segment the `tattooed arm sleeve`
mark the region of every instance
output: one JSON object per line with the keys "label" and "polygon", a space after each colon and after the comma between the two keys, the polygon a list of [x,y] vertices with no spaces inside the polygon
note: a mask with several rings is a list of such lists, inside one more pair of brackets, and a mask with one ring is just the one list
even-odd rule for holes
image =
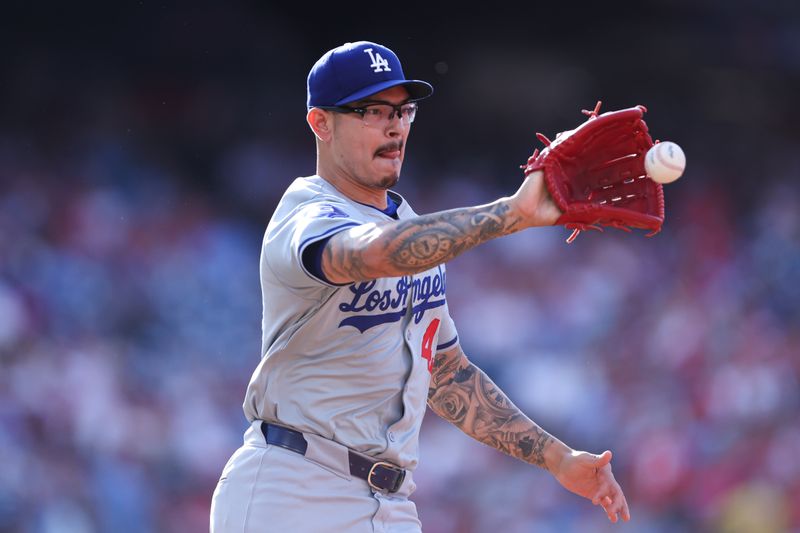
{"label": "tattooed arm sleeve", "polygon": [[327,278],[337,284],[418,273],[443,263],[485,241],[521,230],[524,226],[519,216],[512,213],[508,201],[502,199],[487,205],[444,211],[405,220],[393,221],[382,224],[367,224],[348,230],[342,231],[331,238],[325,246],[322,256],[321,267]]}
{"label": "tattooed arm sleeve", "polygon": [[570,453],[571,449],[548,433],[521,412],[491,380],[483,371],[470,362],[459,346],[452,350],[438,353],[435,357],[428,397],[428,405],[435,413],[475,439],[511,456],[554,472],[564,454]]}

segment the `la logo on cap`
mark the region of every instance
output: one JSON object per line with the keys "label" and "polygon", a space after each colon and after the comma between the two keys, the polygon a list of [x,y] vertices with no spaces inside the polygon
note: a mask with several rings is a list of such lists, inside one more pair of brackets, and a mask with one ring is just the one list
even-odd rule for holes
{"label": "la logo on cap", "polygon": [[307,80],[307,107],[334,107],[354,102],[395,86],[403,86],[409,92],[410,100],[419,100],[430,96],[434,90],[430,84],[420,80],[406,79],[399,59],[392,50],[380,44],[369,41],[348,42],[328,51],[319,58],[310,71]]}
{"label": "la logo on cap", "polygon": [[388,64],[388,61],[381,56],[380,53],[373,53],[373,48],[368,48],[363,51],[369,54],[370,58],[372,62],[370,65],[375,73],[378,73],[384,71],[392,71]]}

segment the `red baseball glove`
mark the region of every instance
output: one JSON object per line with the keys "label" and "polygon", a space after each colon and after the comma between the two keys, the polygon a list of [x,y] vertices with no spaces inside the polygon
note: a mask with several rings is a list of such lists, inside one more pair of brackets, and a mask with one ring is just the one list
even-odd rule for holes
{"label": "red baseball glove", "polygon": [[538,148],[523,166],[525,176],[537,170],[543,170],[546,185],[554,201],[563,213],[557,222],[574,231],[566,241],[570,244],[582,230],[595,229],[602,231],[604,225],[629,231],[633,228],[649,230],[648,237],[660,232],[664,219],[664,204],[663,187],[646,176],[644,162],[646,153],[654,144],[642,118],[647,109],[640,105],[632,108],[598,114],[602,102],[598,102],[593,111],[581,111],[590,118],[573,130],[560,133],[552,142],[540,132],[536,135],[546,146],[540,153]]}

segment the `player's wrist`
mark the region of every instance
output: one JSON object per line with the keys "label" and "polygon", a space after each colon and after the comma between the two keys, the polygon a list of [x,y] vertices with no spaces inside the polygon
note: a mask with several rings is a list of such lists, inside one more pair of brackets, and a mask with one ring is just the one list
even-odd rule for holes
{"label": "player's wrist", "polygon": [[513,196],[501,198],[497,202],[505,205],[508,220],[517,221],[515,225],[515,231],[517,231],[535,226],[535,213],[529,209],[520,198],[519,192]]}
{"label": "player's wrist", "polygon": [[519,190],[512,196],[508,198],[510,209],[521,222],[521,226],[527,228],[549,226],[554,225],[562,212],[557,208],[544,183],[544,173],[539,170],[529,173]]}
{"label": "player's wrist", "polygon": [[552,438],[545,449],[543,454],[544,458],[544,468],[555,476],[559,473],[563,462],[566,458],[570,457],[576,452],[574,450],[556,438]]}

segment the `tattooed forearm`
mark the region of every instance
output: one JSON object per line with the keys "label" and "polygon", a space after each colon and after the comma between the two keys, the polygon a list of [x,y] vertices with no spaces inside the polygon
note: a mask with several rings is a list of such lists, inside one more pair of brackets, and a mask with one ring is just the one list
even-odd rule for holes
{"label": "tattooed forearm", "polygon": [[386,230],[387,248],[387,258],[392,267],[405,274],[427,269],[449,260],[469,249],[488,240],[513,232],[519,220],[507,216],[508,206],[504,203],[496,203],[488,206],[455,210],[423,216],[415,220],[402,222]]}
{"label": "tattooed forearm", "polygon": [[458,427],[472,437],[509,455],[544,468],[548,468],[545,458],[545,451],[555,439],[523,414],[490,379],[485,373],[467,360],[459,350],[460,357],[453,357],[438,353],[434,361],[431,385],[429,391],[428,405],[440,416]]}
{"label": "tattooed forearm", "polygon": [[521,218],[511,214],[508,202],[501,200],[482,206],[450,210],[381,225],[368,225],[338,234],[329,241],[323,253],[323,271],[334,282],[359,281],[381,277],[414,274],[448,261],[481,243],[522,229]]}

